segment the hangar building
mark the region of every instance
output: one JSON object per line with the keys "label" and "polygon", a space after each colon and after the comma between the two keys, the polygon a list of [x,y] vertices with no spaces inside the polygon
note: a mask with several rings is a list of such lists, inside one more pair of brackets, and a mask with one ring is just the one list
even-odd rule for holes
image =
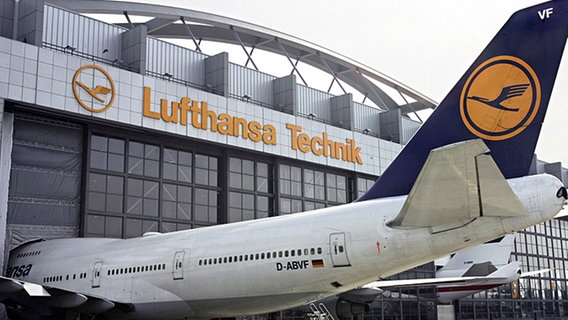
{"label": "hangar building", "polygon": [[[136,3],[57,0],[2,0],[0,6],[0,236],[5,239],[4,257],[9,248],[29,239],[63,237],[136,237],[148,232],[166,232],[287,214],[354,201],[373,184],[421,124],[410,117],[418,110],[433,109],[437,104],[423,95],[369,67],[327,49],[277,31],[230,18],[184,9]],[[518,233],[513,259],[522,261],[526,271],[551,267],[550,273],[494,289],[454,303],[451,310],[462,319],[541,317],[568,317],[566,274],[568,226],[565,220],[557,219]],[[407,289],[377,300],[367,317],[386,319],[431,319],[439,317],[434,288],[423,290]],[[287,75],[275,76],[256,67],[254,50],[274,53],[288,69]],[[206,41],[235,45],[248,56],[244,66],[231,62],[228,52],[208,54],[201,48]],[[326,86],[339,88],[339,95],[309,86],[301,71],[302,65],[327,74]],[[547,164],[534,160],[533,173],[548,171],[567,182],[565,169],[558,163]],[[403,278],[432,277],[436,267],[431,263],[399,275]],[[117,14],[125,16],[127,23],[111,24],[83,14]],[[257,317],[304,318],[301,310],[289,310]],[[165,38],[190,40],[190,48],[175,44]],[[131,22],[136,15],[148,18],[143,23]]]}

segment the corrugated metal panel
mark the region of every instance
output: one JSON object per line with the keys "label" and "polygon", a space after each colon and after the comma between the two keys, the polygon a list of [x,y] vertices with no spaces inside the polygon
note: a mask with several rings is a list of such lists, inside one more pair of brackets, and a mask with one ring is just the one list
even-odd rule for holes
{"label": "corrugated metal panel", "polygon": [[311,88],[301,85],[297,85],[298,112],[304,115],[308,115],[312,113],[318,115],[315,117],[319,120],[323,120],[327,122],[331,122],[331,116],[330,111],[331,99],[333,95],[328,93]]}
{"label": "corrugated metal panel", "polygon": [[370,129],[373,134],[380,134],[380,122],[379,115],[382,111],[376,108],[371,107],[360,103],[354,102],[354,129],[358,131],[362,131],[366,129]]}
{"label": "corrugated metal panel", "polygon": [[47,45],[57,47],[62,49],[68,46],[75,48],[78,54],[93,56],[110,61],[112,61],[120,57],[121,51],[121,35],[126,29],[99,21],[49,5],[45,5],[44,18],[44,29],[42,41]]}
{"label": "corrugated metal panel", "polygon": [[401,140],[401,144],[406,144],[412,137],[420,127],[421,123],[410,119],[405,117],[401,117],[402,123],[402,127],[401,131],[402,135]]}
{"label": "corrugated metal panel", "polygon": [[272,81],[277,78],[277,77],[241,66],[235,64],[229,63],[229,95],[236,97],[242,97],[246,95],[250,97],[250,100],[262,105],[273,106],[273,98]]}
{"label": "corrugated metal panel", "polygon": [[171,74],[173,78],[184,81],[193,86],[202,86],[204,83],[204,61],[207,55],[190,50],[152,37],[147,37],[147,50],[146,69],[149,73],[153,73],[157,75]]}

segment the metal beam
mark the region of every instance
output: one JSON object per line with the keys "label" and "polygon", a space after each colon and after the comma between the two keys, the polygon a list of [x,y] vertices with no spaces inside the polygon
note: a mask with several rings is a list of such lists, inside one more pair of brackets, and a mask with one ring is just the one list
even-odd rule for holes
{"label": "metal beam", "polygon": [[278,45],[284,54],[291,65],[292,65],[293,69],[298,75],[304,84],[304,85],[308,86],[307,82],[305,80],[299,71],[296,67],[296,66],[281,43],[280,42],[278,38],[275,38],[275,41]]}
{"label": "metal beam", "polygon": [[165,27],[175,22],[177,20],[162,18],[155,18],[151,20],[150,20],[145,23],[147,27],[147,32],[150,33]]}
{"label": "metal beam", "polygon": [[193,42],[196,47],[196,51],[201,52],[202,52],[198,42],[197,42],[195,37],[190,28],[188,24],[186,24],[185,19],[182,15],[180,18],[180,19],[185,27],[187,32],[191,38]]}
{"label": "metal beam", "polygon": [[234,30],[233,26],[230,26],[230,30],[232,31],[235,38],[240,44],[243,50],[247,56],[250,61],[253,65],[256,70],[259,71],[259,70],[254,61],[247,50],[245,46],[238,35],[238,33]]}

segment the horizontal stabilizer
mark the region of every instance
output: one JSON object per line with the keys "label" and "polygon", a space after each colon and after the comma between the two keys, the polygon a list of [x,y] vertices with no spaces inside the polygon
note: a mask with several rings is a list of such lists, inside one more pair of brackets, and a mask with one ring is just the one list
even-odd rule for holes
{"label": "horizontal stabilizer", "polygon": [[393,227],[411,228],[430,227],[439,231],[446,227],[458,227],[480,216],[518,216],[527,215],[526,211],[518,198],[512,190],[490,155],[486,154],[489,150],[482,140],[478,139],[453,144],[432,150],[415,183],[400,213],[389,225]]}

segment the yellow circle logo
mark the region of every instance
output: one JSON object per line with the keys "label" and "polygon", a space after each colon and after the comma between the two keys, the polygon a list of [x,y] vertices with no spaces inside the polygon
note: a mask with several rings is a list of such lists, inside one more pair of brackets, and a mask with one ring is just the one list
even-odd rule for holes
{"label": "yellow circle logo", "polygon": [[81,106],[87,110],[97,113],[103,112],[109,108],[113,103],[115,98],[116,92],[113,80],[107,72],[99,66],[93,65],[86,65],[77,70],[73,78],[72,85],[74,96]]}
{"label": "yellow circle logo", "polygon": [[465,125],[474,135],[487,140],[503,140],[511,138],[519,134],[532,122],[538,111],[540,105],[541,91],[539,80],[533,69],[525,62],[517,57],[509,56],[497,56],[486,61],[476,68],[468,78],[462,90],[460,101],[460,115]]}

